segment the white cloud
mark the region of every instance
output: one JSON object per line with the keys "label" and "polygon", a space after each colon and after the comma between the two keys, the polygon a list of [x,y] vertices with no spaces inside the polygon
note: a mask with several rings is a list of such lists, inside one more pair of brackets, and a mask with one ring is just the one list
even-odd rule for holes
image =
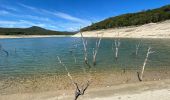
{"label": "white cloud", "polygon": [[23,7],[28,9],[33,10],[37,13],[41,13],[41,14],[45,15],[49,14],[54,16],[60,18],[75,22],[83,24],[87,24],[86,25],[90,23],[90,21],[79,18],[66,13],[60,12],[56,11],[58,12],[54,11],[51,11],[44,9],[37,8],[23,4],[19,3],[19,5]]}
{"label": "white cloud", "polygon": [[10,6],[5,5],[1,5],[2,8],[13,11],[20,11],[18,9]]}
{"label": "white cloud", "polygon": [[75,17],[71,15],[64,13],[60,12],[57,12],[52,14],[56,15],[55,16],[65,19],[72,21],[81,23],[85,24],[89,23],[89,21],[81,19],[77,17]]}
{"label": "white cloud", "polygon": [[[51,21],[51,19],[44,17],[35,16],[31,15],[21,15],[20,17],[33,19],[35,20],[44,21]],[[18,15],[18,17],[19,17],[19,16]]]}
{"label": "white cloud", "polygon": [[30,6],[20,3],[18,3],[19,5],[25,8],[33,10],[36,10],[37,8]]}
{"label": "white cloud", "polygon": [[[0,10],[0,15],[3,15],[14,18],[16,19],[12,21],[10,20],[0,20],[0,27],[19,27],[23,28],[33,26],[39,26],[44,28],[57,30],[60,31],[77,31],[80,26],[82,27],[87,25],[91,22],[90,21],[76,17],[66,13],[55,11],[48,10],[34,7],[19,3],[20,6],[16,7],[8,7],[8,5],[2,7],[6,10]],[[27,10],[32,10],[28,13],[31,13],[31,15],[23,14],[21,13],[26,13],[23,11],[29,11]],[[54,22],[55,17],[64,19],[66,20],[55,20]],[[18,9],[19,8],[21,9]],[[10,11],[12,12],[9,12]],[[21,20],[22,19],[24,20]]]}
{"label": "white cloud", "polygon": [[5,10],[0,10],[0,15],[6,15],[11,13]]}
{"label": "white cloud", "polygon": [[3,21],[5,20],[0,20],[0,25],[2,26],[3,24],[3,27],[25,27],[36,26],[45,27],[45,24],[39,23],[34,23],[30,21],[23,20],[15,21],[9,21],[7,20]]}

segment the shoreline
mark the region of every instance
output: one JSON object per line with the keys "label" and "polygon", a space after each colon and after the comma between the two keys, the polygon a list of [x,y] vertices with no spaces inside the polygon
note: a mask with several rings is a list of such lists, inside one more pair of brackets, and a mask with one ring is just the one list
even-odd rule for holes
{"label": "shoreline", "polygon": [[54,37],[70,37],[73,35],[0,35],[0,39],[6,39],[19,38],[41,38]]}
{"label": "shoreline", "polygon": [[[156,23],[151,23],[139,26],[135,26],[125,27],[117,28],[105,29],[89,31],[82,32],[83,36],[86,37],[96,38],[98,33],[99,37],[100,37],[101,34],[103,34],[103,38],[134,38],[138,39],[141,38],[162,39],[170,39],[170,20],[167,20],[167,21]],[[78,38],[82,36],[80,35],[82,34],[78,33],[74,35],[0,35],[0,39],[13,38],[35,38],[52,37],[76,37]]]}
{"label": "shoreline", "polygon": [[[169,89],[170,87],[170,80],[169,78],[170,72],[169,70],[155,71],[145,71],[144,78],[143,82],[139,82],[138,77],[137,79],[136,71],[128,71],[124,72],[120,70],[120,71],[101,72],[97,73],[91,74],[92,83],[91,84],[87,90],[84,96],[82,96],[80,100],[103,100],[101,99],[96,99],[101,96],[101,98],[109,98],[118,94],[122,95],[122,91],[124,95],[124,93],[128,93],[132,94],[138,92],[143,92],[143,88],[150,91],[152,90],[159,89],[157,90],[163,89],[168,86]],[[39,98],[39,96],[43,96],[45,95],[51,98],[52,97],[57,95],[62,98],[58,100],[73,100],[69,98],[72,98],[74,95],[75,89],[73,85],[71,83],[67,75],[59,76],[54,75],[54,76],[49,75],[47,76],[42,76],[44,77],[39,76],[35,76],[27,78],[28,77],[21,78],[17,77],[14,79],[5,81],[4,89],[2,89],[3,84],[0,83],[1,88],[0,91],[0,100],[13,100],[14,97],[19,98],[15,100],[28,100],[26,99],[33,96],[34,97]],[[74,80],[80,84],[86,80],[87,76],[88,75],[84,75],[80,74],[72,74]],[[27,99],[29,100],[55,100],[57,99]],[[19,97],[23,97],[25,99],[23,99]],[[139,91],[134,91],[134,90],[138,90]],[[51,94],[55,94],[56,95],[51,95]],[[8,84],[5,83],[8,82]],[[107,99],[102,99],[105,100]],[[109,99],[112,100],[114,99]]]}
{"label": "shoreline", "polygon": [[[68,37],[77,38],[81,38],[81,36],[75,35],[77,36],[71,35],[0,35],[0,39],[13,39],[28,38],[48,38],[63,37]],[[114,36],[116,37],[106,36],[101,37],[104,38],[108,38],[108,39],[112,38],[127,39],[170,39],[170,36],[166,37],[130,37],[120,36],[118,37]],[[98,38],[98,37],[93,35],[93,36],[84,35],[84,37],[89,38]]]}
{"label": "shoreline", "polygon": [[[94,88],[89,88],[83,96],[80,96],[78,100],[144,100],[142,99],[149,100],[169,100],[170,96],[170,79],[167,79],[163,80],[151,81],[134,83],[122,84],[108,87]],[[50,91],[35,93],[19,93],[7,95],[0,95],[0,99],[3,100],[73,100],[74,96],[74,90],[61,90],[57,91],[57,90],[55,91]]]}
{"label": "shoreline", "polygon": [[[166,38],[169,39],[170,37],[170,20],[168,20],[163,22],[157,23],[151,23],[139,26],[123,27],[119,28],[105,29],[89,31],[82,32],[83,36],[86,37],[97,37],[97,34],[99,38],[102,34],[104,38],[148,38],[159,39],[163,38],[162,39]],[[81,37],[81,34],[79,33],[72,36],[73,37]]]}

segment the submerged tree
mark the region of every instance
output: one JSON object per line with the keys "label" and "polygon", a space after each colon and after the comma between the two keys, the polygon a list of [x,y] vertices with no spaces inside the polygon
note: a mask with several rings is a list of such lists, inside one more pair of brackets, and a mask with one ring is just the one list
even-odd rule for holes
{"label": "submerged tree", "polygon": [[[76,82],[75,81],[71,75],[67,67],[61,60],[59,56],[57,56],[59,62],[65,69],[67,73],[67,75],[71,81],[72,85],[73,84],[75,88],[75,95],[74,100],[77,100],[79,96],[86,94],[85,93],[85,92],[89,86],[90,85],[91,77],[90,73],[91,69],[91,65],[90,65],[88,60],[87,45],[87,40],[85,40],[81,32],[81,37],[83,45],[84,53],[84,62],[89,68],[89,79],[87,79],[85,83],[82,84],[84,85],[78,86],[80,85]],[[74,62],[77,63],[77,59],[73,51],[71,51],[71,54],[74,59]],[[83,71],[86,75],[87,73],[85,67],[83,65]],[[102,40],[98,41],[100,42]],[[101,43],[97,44],[99,45]]]}
{"label": "submerged tree", "polygon": [[75,96],[74,100],[77,100],[80,95],[84,95],[85,91],[86,91],[90,84],[90,80],[86,80],[88,81],[82,85],[80,89],[80,86],[78,86],[78,83],[74,81],[74,80],[69,71],[68,70],[67,66],[63,63],[59,57],[58,55],[57,57],[59,62],[65,69],[67,73],[67,75],[76,89],[75,92]]}
{"label": "submerged tree", "polygon": [[[119,34],[119,32],[117,37],[119,37],[113,41],[115,42],[113,43],[112,44],[112,48],[114,54],[115,52],[115,59],[118,60],[119,49],[121,42],[120,44]],[[114,50],[114,48],[115,48],[115,49]]]}
{"label": "submerged tree", "polygon": [[135,56],[139,55],[138,54],[139,49],[141,44],[141,42],[137,43],[139,44],[136,44]]}
{"label": "submerged tree", "polygon": [[88,57],[87,46],[87,39],[86,41],[82,33],[83,32],[80,32],[83,45],[84,53],[84,61],[89,68],[91,68],[91,66],[88,61]]}
{"label": "submerged tree", "polygon": [[84,59],[85,63],[88,63],[88,59],[87,46],[87,40],[85,40],[82,33],[80,31],[82,41],[83,43],[84,55]]}
{"label": "submerged tree", "polygon": [[0,45],[0,51],[4,52],[6,55],[6,56],[10,56],[9,55],[8,51],[7,51],[3,48],[1,44]]}
{"label": "submerged tree", "polygon": [[103,36],[103,33],[100,37],[99,39],[98,37],[98,33],[97,36],[96,45],[94,49],[93,47],[93,64],[95,67],[96,63],[96,58],[98,51],[98,50],[100,46],[101,41]]}
{"label": "submerged tree", "polygon": [[148,60],[149,55],[155,52],[153,51],[151,51],[151,47],[148,47],[147,53],[145,58],[140,74],[138,71],[137,74],[139,81],[142,81],[143,80],[143,76],[146,64]]}

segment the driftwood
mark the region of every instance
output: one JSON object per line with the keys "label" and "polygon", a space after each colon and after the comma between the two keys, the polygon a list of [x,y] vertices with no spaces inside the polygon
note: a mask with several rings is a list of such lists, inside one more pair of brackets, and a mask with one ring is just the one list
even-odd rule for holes
{"label": "driftwood", "polygon": [[143,76],[146,64],[148,60],[149,55],[155,52],[153,51],[151,51],[151,47],[149,47],[147,51],[147,53],[143,64],[140,74],[138,71],[137,74],[139,81],[142,81],[143,80]]}
{"label": "driftwood", "polygon": [[75,87],[76,89],[75,93],[75,97],[74,100],[77,100],[80,95],[84,95],[85,91],[86,91],[90,84],[90,81],[86,81],[88,82],[86,83],[82,86],[81,87],[83,88],[80,89],[79,85],[78,87],[78,83],[76,83],[73,79],[73,78],[69,72],[67,66],[63,63],[59,57],[58,55],[57,57],[59,62],[65,69],[67,73],[67,75],[70,79],[72,83]]}
{"label": "driftwood", "polygon": [[96,46],[97,47],[93,48],[93,64],[95,67],[96,63],[96,56],[98,52],[98,50],[100,46],[101,41],[103,36],[103,33],[100,37],[99,39],[98,37],[98,33],[97,35]]}

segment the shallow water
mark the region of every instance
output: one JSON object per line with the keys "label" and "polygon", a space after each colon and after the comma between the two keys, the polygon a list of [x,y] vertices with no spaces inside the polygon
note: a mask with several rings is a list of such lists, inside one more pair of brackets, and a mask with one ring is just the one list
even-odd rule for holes
{"label": "shallow water", "polygon": [[[87,66],[84,64],[83,51],[83,47],[82,43],[81,38],[62,37],[58,37],[56,38],[34,38],[12,39],[1,39],[0,41],[2,48],[8,51],[9,55],[7,57],[6,53],[1,50],[0,53],[0,94],[5,94],[29,92],[39,92],[53,90],[73,89],[74,88],[71,83],[64,68],[59,63],[57,56],[59,56],[64,64],[66,65],[74,80],[80,84],[86,81],[91,78],[92,82],[91,87],[102,87],[125,83],[138,82],[138,80],[136,72],[140,70],[146,55],[148,47],[151,46],[154,53],[150,55],[148,61],[146,65],[146,69],[144,73],[144,81],[157,80],[164,79],[168,79],[170,74],[170,40],[166,39],[120,39],[121,44],[120,46],[118,58],[116,61],[115,57],[115,53],[112,49],[112,44],[114,44],[114,39],[107,38],[103,38],[97,55],[97,65],[93,66],[91,61],[92,59],[92,51],[95,46],[97,38],[86,38],[88,42],[87,41],[88,51],[88,56],[89,62],[92,67],[91,72],[84,73],[83,67],[88,70],[85,71],[89,71]],[[136,46],[140,41],[140,45],[138,54],[139,55],[135,56],[135,50]],[[74,57],[76,58],[76,63],[75,61]]]}
{"label": "shallow water", "polygon": [[[82,71],[83,61],[83,47],[82,43],[81,38],[61,37],[55,38],[34,38],[12,39],[1,39],[0,42],[2,46],[5,50],[9,52],[9,56],[7,57],[4,52],[0,52],[1,56],[0,57],[0,73],[1,77],[16,76],[25,76],[37,74],[65,74],[64,68],[60,65],[58,61],[57,56],[59,56],[66,65],[71,72],[73,73]],[[93,67],[97,71],[106,71],[112,69],[125,69],[134,70],[139,69],[142,65],[147,52],[147,49],[150,45],[155,53],[151,54],[145,69],[150,70],[148,69],[156,70],[165,69],[165,70],[170,68],[170,40],[166,39],[120,39],[121,44],[119,51],[119,57],[117,62],[114,57],[114,53],[112,50],[112,44],[114,44],[114,39],[103,38],[97,55],[97,65]],[[87,38],[88,44],[88,51],[89,63],[92,58],[92,51],[95,45],[96,38]],[[139,52],[137,56],[135,56],[135,51],[136,45],[140,42]],[[76,63],[75,63],[73,55],[76,57]]]}

